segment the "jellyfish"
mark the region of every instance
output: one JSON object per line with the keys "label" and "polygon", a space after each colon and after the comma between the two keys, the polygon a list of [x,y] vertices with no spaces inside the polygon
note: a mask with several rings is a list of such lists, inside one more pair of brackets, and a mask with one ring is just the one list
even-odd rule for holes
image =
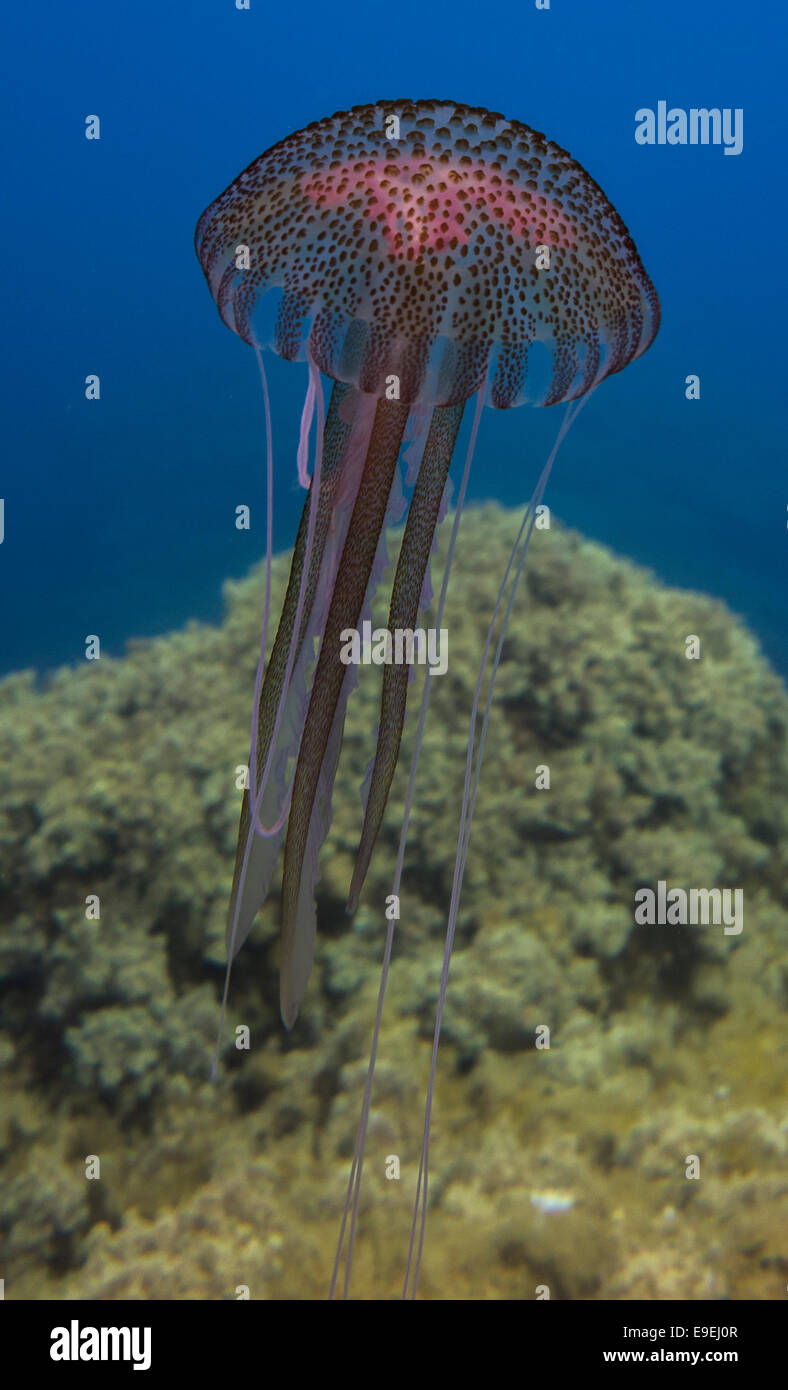
{"label": "jellyfish", "polygon": [[[258,354],[267,418],[268,540],[263,630],[250,733],[249,779],[243,796],[227,926],[226,1004],[230,968],[271,888],[283,843],[279,1001],[284,1027],[292,1029],[304,1001],[315,955],[317,861],[328,830],[347,705],[357,672],[342,656],[346,634],[359,631],[386,563],[384,533],[403,505],[398,463],[404,439],[416,457],[416,470],[391,592],[387,632],[413,632],[429,589],[429,559],[436,527],[447,507],[450,466],[467,402],[476,400],[438,609],[440,616],[482,408],[567,405],[562,425],[525,514],[491,621],[471,715],[466,774],[404,1295],[415,1296],[426,1217],[430,1110],[447,977],[492,691],[506,625],[553,457],[577,411],[601,381],[647,351],[659,328],[659,299],[624,223],[595,181],[570,155],[539,132],[497,113],[448,101],[400,99],[353,107],[291,134],[252,162],[204,212],[196,228],[196,251],[220,316]],[[271,555],[272,451],[264,350],[307,365],[308,381],[296,454],[299,479],[307,491],[281,615],[267,663]],[[408,664],[384,664],[376,747],[363,790],[363,818],[348,899],[351,914],[360,900],[397,764],[408,699]],[[344,1283],[347,1295],[369,1104],[393,927],[389,922],[368,1076],[332,1285],[336,1289],[342,1240],[350,1232]],[[398,892],[430,680],[424,682],[394,885]],[[480,699],[484,670],[492,673],[485,708]],[[313,428],[316,438],[311,476],[308,449]],[[333,384],[324,410],[323,377]]]}

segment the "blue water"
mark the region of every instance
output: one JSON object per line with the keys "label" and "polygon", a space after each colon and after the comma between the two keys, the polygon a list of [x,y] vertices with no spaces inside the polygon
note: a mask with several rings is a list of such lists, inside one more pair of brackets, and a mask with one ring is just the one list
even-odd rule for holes
{"label": "blue water", "polygon": [[[85,635],[99,633],[103,652],[121,654],[126,638],[166,632],[191,618],[218,619],[222,579],[243,573],[264,550],[263,412],[254,355],[221,324],[192,249],[194,223],[203,209],[260,151],[313,119],[378,97],[443,96],[500,110],[541,130],[572,153],[599,182],[628,224],[662,300],[663,328],[647,356],[598,389],[560,455],[547,498],[561,519],[648,565],[667,581],[720,595],[752,624],[774,664],[788,673],[788,634],[783,620],[788,489],[785,470],[786,214],[784,88],[785,14],[718,0],[679,5],[556,0],[546,13],[527,0],[433,6],[401,0],[396,5],[273,5],[259,0],[240,13],[232,0],[122,0],[78,7],[47,1],[9,9],[3,22],[8,80],[3,97],[4,441],[0,494],[5,500],[5,538],[0,548],[0,669],[44,668],[83,657]],[[557,411],[522,410],[486,414],[470,494],[513,504],[526,500],[559,422]],[[635,142],[635,111],[664,99],[676,106],[742,107],[744,152],[726,157],[721,147],[642,147]],[[295,483],[295,445],[306,368],[275,362],[270,367],[277,446],[276,546],[291,544],[302,500]],[[84,378],[95,371],[101,377],[101,403],[85,401]],[[234,529],[237,504],[252,506],[252,531]],[[686,402],[683,379],[700,374],[701,401]],[[101,116],[101,142],[84,139],[85,116]]]}

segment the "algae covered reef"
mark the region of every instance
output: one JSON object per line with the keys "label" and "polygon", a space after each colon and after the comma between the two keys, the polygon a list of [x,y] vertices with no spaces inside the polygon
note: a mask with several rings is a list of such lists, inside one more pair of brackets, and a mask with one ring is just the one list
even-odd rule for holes
{"label": "algae covered reef", "polygon": [[[718,601],[658,586],[651,575],[558,527],[536,533],[505,648],[491,720],[449,991],[431,1147],[431,1202],[420,1297],[533,1299],[540,1284],[556,1298],[780,1298],[788,1280],[788,1128],[785,1122],[788,696],[747,630]],[[2,858],[2,1239],[6,1298],[235,1298],[241,1284],[257,1299],[326,1296],[366,1067],[407,759],[403,759],[361,907],[352,922],[343,911],[360,824],[359,790],[378,716],[379,672],[364,669],[351,703],[320,892],[317,963],[299,1022],[289,1036],[278,1021],[277,903],[268,903],[234,969],[220,1083],[208,1080],[223,971],[226,916],[262,599],[262,570],[227,588],[227,619],[131,647],[127,655],[57,672],[40,693],[28,672],[0,682],[0,854]],[[520,518],[495,506],[470,509],[463,520],[445,617],[450,639],[448,673],[434,679],[371,1117],[352,1297],[396,1297],[406,1254],[473,685],[490,611]],[[743,890],[743,927],[634,925],[635,892],[664,880],[671,886]],[[288,558],[276,559],[274,599],[282,597]],[[232,1045],[239,1023],[250,1028],[249,1050]],[[699,660],[685,656],[688,634],[700,638]],[[400,1179],[385,1176],[390,1155],[400,1158]],[[550,1029],[550,1049],[533,1045],[542,1026]]]}

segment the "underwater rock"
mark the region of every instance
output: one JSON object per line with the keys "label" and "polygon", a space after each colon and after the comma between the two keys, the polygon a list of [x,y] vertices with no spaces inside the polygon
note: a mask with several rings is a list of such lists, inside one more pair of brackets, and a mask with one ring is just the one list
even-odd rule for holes
{"label": "underwater rock", "polygon": [[[750,634],[717,600],[662,587],[646,572],[557,526],[535,533],[496,686],[450,981],[439,1070],[430,1223],[421,1290],[428,1297],[529,1297],[546,1280],[561,1297],[775,1297],[775,1230],[785,1202],[773,1054],[785,1045],[777,1020],[785,1002],[787,693]],[[0,681],[0,823],[5,1229],[13,1232],[5,1297],[229,1297],[245,1282],[256,1297],[321,1297],[327,1286],[364,1076],[413,721],[360,908],[352,923],[343,909],[361,821],[359,792],[379,715],[379,671],[363,668],[350,709],[321,881],[316,967],[296,1029],[286,1036],[278,1019],[277,903],[267,904],[234,967],[220,1087],[208,1084],[224,959],[224,926],[239,805],[236,770],[246,762],[263,581],[261,568],[227,588],[226,620],[129,647],[128,655],[57,672],[39,690],[29,672]],[[449,631],[449,670],[434,681],[406,864],[373,1111],[358,1260],[358,1288],[369,1298],[396,1293],[419,1147],[422,1101],[452,874],[471,700],[484,635],[519,517],[491,504],[465,513],[443,622]],[[727,936],[720,926],[634,926],[634,892],[655,883],[744,890],[744,930]],[[102,1153],[101,1199],[84,1176],[84,1154]],[[747,1247],[737,1205],[747,1201],[760,1234]],[[20,1122],[22,1096],[36,1097],[37,1136]],[[685,1156],[703,1150],[703,1180],[684,1179]],[[274,607],[283,595],[288,557],[274,560]],[[400,1153],[404,1181],[386,1182],[382,1160]],[[563,1209],[532,1202],[545,1191],[571,1194]],[[232,1046],[238,1023],[251,1029],[250,1051]],[[686,660],[687,635],[701,636],[701,660]],[[550,1028],[550,1050],[534,1049],[535,1029]],[[38,1178],[46,1133],[50,1142],[46,1183]]]}

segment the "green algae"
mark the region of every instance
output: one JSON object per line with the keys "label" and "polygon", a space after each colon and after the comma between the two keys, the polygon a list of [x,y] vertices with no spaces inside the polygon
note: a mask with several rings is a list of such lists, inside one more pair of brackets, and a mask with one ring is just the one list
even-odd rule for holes
{"label": "green algae", "polygon": [[[545,1282],[555,1297],[781,1297],[785,1280],[785,1070],[786,787],[788,696],[747,630],[716,600],[660,587],[649,574],[564,530],[536,531],[496,690],[447,1006],[431,1154],[432,1200],[421,1292],[426,1297],[529,1297]],[[245,1283],[254,1297],[323,1297],[327,1287],[363,1083],[412,726],[361,906],[352,924],[343,907],[362,816],[358,792],[378,719],[378,672],[364,670],[350,708],[320,895],[317,965],[297,1028],[286,1037],[277,1018],[277,904],[267,905],[235,967],[221,1085],[208,1084],[223,959],[223,931],[239,803],[235,768],[245,762],[262,589],[261,570],[228,588],[226,621],[131,647],[127,656],[57,673],[42,692],[24,672],[0,683],[3,1034],[3,1209],[6,1297],[231,1297]],[[354,1289],[359,1297],[395,1297],[404,1265],[473,685],[484,633],[518,519],[492,505],[465,515],[447,608],[449,671],[434,683],[373,1107]],[[746,913],[741,937],[713,928],[634,928],[634,888],[658,881],[744,889]],[[539,1193],[567,1193],[566,1210],[541,1211]],[[251,1028],[250,1052],[231,1046],[238,1022]],[[86,1181],[84,1158],[101,1155],[101,1181]],[[685,1157],[701,1156],[701,1181],[684,1178]],[[701,660],[685,659],[687,634],[701,636]],[[276,558],[275,600],[283,594],[287,557]],[[397,1153],[403,1178],[386,1180],[385,1157]],[[537,1026],[551,1028],[550,1051],[533,1048]],[[536,767],[550,765],[550,791],[536,789]],[[85,899],[99,895],[100,921],[85,919]]]}

